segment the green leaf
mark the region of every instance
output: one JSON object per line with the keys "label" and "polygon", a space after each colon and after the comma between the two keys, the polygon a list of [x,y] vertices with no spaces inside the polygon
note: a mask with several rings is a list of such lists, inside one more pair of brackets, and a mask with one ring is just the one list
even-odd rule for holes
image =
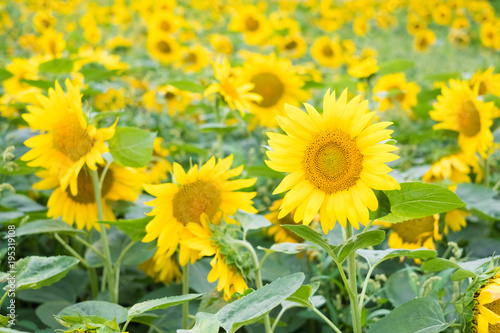
{"label": "green leaf", "polygon": [[22,79],[19,81],[30,85],[44,90],[49,90],[47,89],[52,88],[55,86],[55,82],[52,82],[44,80],[32,80]]}
{"label": "green leaf", "polygon": [[48,220],[38,220],[24,224],[16,229],[16,236],[21,236],[37,234],[46,233],[51,233],[55,232],[63,234],[72,234],[81,233],[85,234],[84,230],[79,230],[74,228],[67,223],[60,220],[46,219]]}
{"label": "green leaf", "polygon": [[279,179],[283,178],[283,174],[279,172],[275,171],[271,169],[266,165],[261,165],[263,166],[250,166],[245,168],[246,172],[249,177],[265,177],[275,179]]}
{"label": "green leaf", "polygon": [[3,166],[0,167],[0,173],[6,175],[12,176],[13,175],[26,175],[31,174],[41,169],[27,166],[27,162],[19,160],[16,160],[12,162],[17,165],[17,168],[13,168],[15,169],[11,171],[9,171]]}
{"label": "green leaf", "polygon": [[221,326],[228,332],[233,332],[243,325],[247,325],[256,322],[264,315],[283,302],[287,298],[293,294],[302,284],[305,278],[304,274],[300,272],[276,280],[249,294],[227,305],[217,312],[216,316]]}
{"label": "green leaf", "polygon": [[427,80],[433,81],[437,81],[446,82],[451,79],[460,79],[461,77],[461,73],[457,72],[452,72],[454,73],[443,73],[429,74],[424,77]]}
{"label": "green leaf", "polygon": [[245,212],[239,209],[234,215],[234,219],[241,224],[245,232],[249,230],[261,229],[267,227],[271,226],[270,221],[262,215],[256,214],[252,214]]}
{"label": "green leaf", "polygon": [[360,249],[356,253],[366,259],[370,266],[375,266],[388,259],[400,257],[404,257],[416,259],[422,259],[427,260],[436,257],[437,253],[433,250],[429,250],[425,248],[418,249],[409,250],[405,249],[397,249],[375,250]]}
{"label": "green leaf", "polygon": [[37,203],[31,199],[26,196],[19,194],[9,194],[2,199],[1,204],[5,207],[21,211],[26,213],[31,212],[42,211],[48,208]]}
{"label": "green leaf", "polygon": [[0,82],[8,79],[12,77],[13,75],[13,74],[6,70],[7,69],[1,68],[0,69]]}
{"label": "green leaf", "polygon": [[143,239],[146,235],[146,229],[145,231],[146,225],[154,218],[152,217],[148,216],[143,218],[137,219],[127,220],[105,221],[101,221],[98,223],[116,225],[118,228],[120,230],[126,234],[135,242]]}
{"label": "green leaf", "polygon": [[74,63],[74,60],[66,58],[60,58],[58,59],[54,59],[40,64],[38,68],[40,72],[46,72],[59,74],[60,73],[68,73],[72,72]]}
{"label": "green leaf", "polygon": [[195,93],[202,93],[204,92],[204,88],[200,85],[193,82],[187,81],[178,81],[171,83],[166,83],[177,88],[184,91],[187,91]]}
{"label": "green leaf", "polygon": [[391,205],[391,214],[379,219],[383,222],[396,223],[407,220],[429,216],[435,214],[442,213],[465,206],[465,203],[454,193],[445,187],[438,185],[419,182],[409,182],[405,183],[401,183],[401,190],[384,191],[388,198]]}
{"label": "green leaf", "polygon": [[214,123],[207,123],[205,124],[200,125],[200,131],[204,133],[211,132],[226,134],[231,132],[237,128],[239,127],[234,125],[229,126],[224,124]]}
{"label": "green leaf", "polygon": [[323,236],[311,228],[307,226],[303,225],[283,225],[281,226],[293,232],[304,239],[322,247],[331,257],[336,258],[338,257],[328,242],[322,237]]}
{"label": "green leaf", "polygon": [[117,304],[101,301],[86,301],[77,303],[67,307],[57,314],[59,323],[61,319],[65,319],[64,321],[73,317],[79,318],[80,316],[85,317],[94,316],[103,318],[108,321],[112,321],[115,320],[119,324],[127,320],[127,309]]}
{"label": "green leaf", "polygon": [[115,162],[123,166],[138,168],[146,166],[151,159],[153,152],[153,145],[156,137],[156,133],[152,133],[135,127],[117,127],[115,134],[109,141],[109,148]]}
{"label": "green leaf", "polygon": [[73,257],[65,256],[44,257],[32,256],[18,260],[14,266],[14,270],[17,271],[16,280],[17,290],[30,289],[37,289],[51,284],[58,281],[62,278],[73,268],[79,263],[79,260]]}
{"label": "green leaf", "polygon": [[216,316],[213,314],[201,312],[196,313],[196,322],[193,328],[189,330],[177,330],[177,333],[219,333],[219,322]]}
{"label": "green leaf", "polygon": [[79,72],[84,76],[85,82],[89,82],[93,81],[96,82],[100,82],[111,78],[118,75],[121,71],[116,69],[114,70],[109,70],[103,65],[95,62],[84,65]]}
{"label": "green leaf", "polygon": [[10,328],[0,327],[0,333],[30,333],[26,331],[21,331],[12,329]]}
{"label": "green leaf", "polygon": [[258,249],[264,250],[264,251],[273,253],[274,252],[278,252],[288,254],[296,254],[300,252],[305,249],[316,249],[316,247],[309,244],[301,243],[294,243],[285,242],[281,243],[276,243],[272,245],[269,249],[258,246]]}
{"label": "green leaf", "polygon": [[195,299],[201,296],[201,294],[188,294],[186,295],[176,296],[160,298],[160,299],[151,300],[144,302],[136,304],[128,310],[128,317],[129,319],[137,315],[139,315],[145,312],[160,309],[165,309],[169,307],[184,303]]}
{"label": "green leaf", "polygon": [[337,246],[332,247],[334,251],[338,257],[340,264],[344,261],[350,253],[355,252],[360,249],[368,247],[377,245],[381,243],[385,240],[385,232],[381,230],[373,230],[367,232],[354,235],[348,239],[343,243]]}
{"label": "green leaf", "polygon": [[[313,293],[313,289],[312,286],[308,285],[302,285],[289,297],[285,300],[282,305],[285,307],[289,308],[293,306],[299,306],[311,308],[312,306],[311,301],[310,303],[310,298]],[[285,304],[289,302],[295,304],[291,305],[293,304]]]}
{"label": "green leaf", "polygon": [[455,193],[467,204],[466,209],[484,219],[493,220],[500,220],[500,197],[497,191],[476,184],[468,183],[462,183],[457,186]]}
{"label": "green leaf", "polygon": [[428,298],[418,298],[399,306],[384,317],[370,326],[368,333],[385,333],[389,332],[408,333],[440,333],[452,324],[445,321],[441,306],[435,301]]}
{"label": "green leaf", "polygon": [[415,63],[412,61],[407,60],[403,59],[397,59],[395,60],[394,60],[382,63],[379,66],[379,70],[377,74],[381,75],[385,75],[394,73],[403,72],[414,67]]}
{"label": "green leaf", "polygon": [[61,326],[54,317],[56,315],[61,311],[72,304],[66,301],[50,301],[42,304],[36,308],[35,312],[37,316],[40,320],[42,322],[46,325],[53,328],[58,328]]}
{"label": "green leaf", "polygon": [[459,269],[451,275],[452,282],[453,281],[460,281],[466,278],[474,278],[478,275],[474,273],[467,270]]}
{"label": "green leaf", "polygon": [[0,223],[6,222],[10,222],[20,217],[24,216],[24,213],[19,211],[8,211],[6,212],[0,212]]}
{"label": "green leaf", "polygon": [[379,190],[375,190],[374,192],[377,198],[378,202],[378,207],[376,211],[369,211],[369,218],[370,220],[379,219],[390,214],[391,212],[391,205],[387,196],[383,191]]}
{"label": "green leaf", "polygon": [[456,263],[446,259],[442,258],[432,258],[434,259],[426,260],[422,265],[422,269],[433,272],[435,272],[451,268],[457,269],[461,267]]}

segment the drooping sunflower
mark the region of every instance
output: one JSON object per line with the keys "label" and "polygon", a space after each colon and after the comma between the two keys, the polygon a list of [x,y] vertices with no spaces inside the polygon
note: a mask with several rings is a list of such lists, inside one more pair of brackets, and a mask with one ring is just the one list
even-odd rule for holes
{"label": "drooping sunflower", "polygon": [[185,234],[182,243],[191,250],[197,252],[201,256],[214,256],[210,263],[212,268],[207,277],[208,282],[215,282],[218,278],[217,291],[223,291],[223,297],[227,302],[235,292],[242,294],[248,288],[241,268],[234,264],[230,264],[230,262],[235,263],[235,260],[230,260],[222,253],[221,244],[213,237],[213,233],[210,228],[210,222],[206,214],[203,214],[200,219],[200,223],[188,223],[185,229]]}
{"label": "drooping sunflower", "polygon": [[376,95],[373,99],[380,101],[380,110],[382,111],[392,107],[395,103],[399,103],[400,107],[404,110],[409,110],[417,104],[417,95],[420,90],[419,86],[414,82],[407,82],[404,73],[397,73],[386,75],[379,79],[373,90]]}
{"label": "drooping sunflower", "polygon": [[476,329],[477,333],[494,333],[500,331],[500,271],[498,271],[496,275],[490,278],[485,285],[481,287],[478,291],[477,297],[475,297],[476,304],[474,308],[476,313],[475,318]]}
{"label": "drooping sunflower", "polygon": [[369,220],[369,210],[377,210],[378,202],[372,189],[391,190],[400,188],[398,182],[386,173],[393,170],[384,164],[397,159],[397,155],[389,153],[399,148],[381,142],[390,138],[391,130],[385,129],[391,122],[381,122],[374,125],[370,122],[375,113],[367,111],[368,101],[360,102],[361,97],[357,96],[347,103],[347,90],[344,90],[339,99],[335,99],[335,92],[325,94],[323,104],[324,110],[322,116],[310,104],[305,104],[308,113],[289,105],[285,106],[287,116],[277,116],[278,124],[288,134],[268,133],[271,150],[266,153],[270,160],[266,161],[269,167],[277,171],[289,173],[283,180],[273,194],[289,191],[284,198],[278,218],[282,218],[296,208],[293,221],[309,224],[319,211],[322,228],[325,233],[333,228],[337,220],[344,228],[348,220],[355,228],[359,228],[358,222],[366,226]]}
{"label": "drooping sunflower", "polygon": [[156,282],[161,282],[165,284],[169,284],[173,281],[179,282],[182,277],[182,273],[178,262],[175,256],[167,256],[164,254],[159,254],[157,251],[153,256],[153,257],[142,263],[137,267],[145,271],[147,275],[155,279]]}
{"label": "drooping sunflower", "polygon": [[48,92],[49,97],[36,95],[41,107],[28,106],[28,113],[22,115],[32,129],[43,132],[25,141],[25,145],[31,149],[20,159],[27,162],[28,166],[36,167],[40,166],[49,170],[58,177],[62,192],[70,185],[72,195],[76,196],[78,192],[77,180],[81,169],[85,165],[92,170],[96,170],[98,164],[105,163],[101,155],[110,151],[104,142],[114,136],[116,123],[109,128],[99,129],[87,123],[87,118],[83,112],[80,92],[78,87],[73,85],[68,78],[65,82],[67,89],[67,96],[57,81],[54,89],[50,88]]}
{"label": "drooping sunflower", "polygon": [[266,56],[255,54],[250,56],[245,63],[242,72],[240,73],[242,81],[251,83],[255,87],[250,91],[263,97],[260,102],[251,102],[251,107],[250,112],[255,115],[254,119],[251,124],[252,127],[258,123],[266,127],[274,127],[277,125],[275,116],[283,114],[283,107],[284,103],[295,105],[307,99],[308,95],[302,88],[305,83],[303,79],[296,73],[298,69],[293,66],[290,60],[277,58],[274,53]]}
{"label": "drooping sunflower", "polygon": [[[32,187],[41,190],[47,190],[55,188],[50,197],[47,204],[48,208],[47,216],[53,218],[59,218],[71,225],[75,222],[78,229],[85,229],[89,230],[93,227],[100,231],[100,224],[95,222],[99,221],[98,216],[97,206],[94,193],[94,189],[89,169],[86,166],[79,171],[77,179],[77,193],[75,196],[68,188],[64,190],[61,186],[57,176],[46,170],[37,172],[36,175],[43,179]],[[103,215],[106,221],[111,221],[115,220],[115,216],[108,202],[120,200],[135,201],[142,186],[143,181],[141,175],[134,169],[121,167],[112,162],[105,175],[101,190],[102,198]],[[102,164],[97,167],[99,177],[106,167]]]}
{"label": "drooping sunflower", "polygon": [[493,138],[490,128],[492,124],[492,119],[497,116],[498,112],[493,102],[487,103],[478,99],[478,86],[472,90],[466,81],[450,80],[450,87],[442,87],[442,94],[437,97],[437,103],[433,104],[434,109],[429,112],[431,118],[440,122],[432,127],[435,129],[448,129],[459,133],[458,139],[458,143],[463,152],[469,157],[473,158],[477,151],[482,157],[486,157],[488,149],[492,146]]}
{"label": "drooping sunflower", "polygon": [[227,58],[223,58],[221,62],[213,64],[215,77],[220,82],[210,85],[205,91],[205,96],[212,94],[217,92],[221,94],[231,109],[238,109],[243,117],[245,110],[250,110],[252,107],[249,102],[260,102],[263,97],[255,93],[249,92],[255,87],[251,83],[239,81],[233,72]]}
{"label": "drooping sunflower", "polygon": [[311,53],[314,59],[322,66],[326,66],[335,68],[341,65],[344,59],[341,46],[340,44],[334,41],[330,40],[326,35],[315,40],[313,44],[311,49]]}
{"label": "drooping sunflower", "polygon": [[[237,190],[251,186],[255,183],[256,179],[248,179],[228,180],[231,178],[240,175],[243,170],[243,166],[230,169],[233,159],[232,155],[217,162],[214,156],[199,169],[196,164],[186,173],[179,164],[174,163],[172,171],[177,184],[169,183],[158,185],[143,185],[147,192],[157,197],[146,204],[154,207],[151,212],[146,215],[155,216],[146,227],[147,234],[142,241],[146,243],[158,238],[158,250],[160,254],[172,255],[176,251],[185,227],[189,222],[200,223],[200,215],[205,214],[213,221],[217,222],[235,213],[239,209],[252,213],[257,213],[252,204],[252,198],[257,194],[253,192],[237,192]],[[179,261],[183,266],[190,260],[195,261],[198,255],[191,253],[188,249],[181,246],[179,254]]]}
{"label": "drooping sunflower", "polygon": [[386,226],[391,228],[391,232],[389,236],[388,242],[389,248],[416,249],[422,247],[433,250],[435,250],[435,245],[434,241],[442,239],[442,237],[439,233],[439,214],[435,214],[435,215],[414,219],[392,224],[385,224]]}

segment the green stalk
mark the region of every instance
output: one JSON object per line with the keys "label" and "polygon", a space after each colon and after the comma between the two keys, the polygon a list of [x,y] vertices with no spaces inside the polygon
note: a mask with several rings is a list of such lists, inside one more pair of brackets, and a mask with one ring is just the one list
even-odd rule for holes
{"label": "green stalk", "polygon": [[[182,294],[186,296],[189,292],[189,261],[185,266],[181,267],[183,268],[182,274]],[[183,326],[184,329],[189,329],[188,325],[189,309],[189,302],[184,302],[182,306],[182,310]]]}
{"label": "green stalk", "polygon": [[[348,280],[351,291],[350,298],[351,312],[352,316],[353,332],[356,333],[362,333],[361,317],[361,313],[358,308],[358,301],[357,282],[356,280],[357,276],[357,272],[355,252],[353,251],[349,253],[347,258],[348,264]],[[343,235],[345,241],[350,238],[353,234],[352,225],[348,222]]]}
{"label": "green stalk", "polygon": [[338,333],[342,333],[336,326],[336,325],[327,318],[323,313],[313,306],[312,308],[311,308],[313,312],[314,312],[324,320],[334,331]]}
{"label": "green stalk", "polygon": [[[102,224],[100,228],[102,246],[104,251],[104,255],[106,259],[105,262],[107,281],[111,298],[111,302],[118,303],[118,296],[115,289],[115,280],[113,274],[112,263],[106,230],[106,225]],[[100,184],[99,177],[97,170],[90,170],[90,174],[91,176],[94,189],[95,199],[97,207],[98,213],[98,217],[99,221],[104,221],[102,203],[101,188]]]}
{"label": "green stalk", "polygon": [[487,187],[489,187],[490,183],[490,176],[489,163],[489,159],[487,158],[485,159],[484,160],[484,185]]}
{"label": "green stalk", "polygon": [[81,262],[83,266],[88,267],[86,260],[82,257],[68,244],[56,233],[54,233],[54,236],[57,241],[69,252]]}
{"label": "green stalk", "polygon": [[9,290],[7,290],[4,294],[0,300],[0,308],[3,304],[3,303],[5,300],[9,292]]}

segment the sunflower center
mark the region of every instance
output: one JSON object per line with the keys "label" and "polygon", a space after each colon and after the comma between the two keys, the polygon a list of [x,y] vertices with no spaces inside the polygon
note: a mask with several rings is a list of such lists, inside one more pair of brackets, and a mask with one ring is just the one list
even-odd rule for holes
{"label": "sunflower center", "polygon": [[498,315],[500,315],[500,299],[498,299],[490,303],[484,305],[485,307],[493,312]]}
{"label": "sunflower center", "polygon": [[196,54],[191,52],[185,57],[184,58],[184,63],[187,64],[195,64],[197,62],[197,58]]}
{"label": "sunflower center", "polygon": [[169,44],[165,41],[159,41],[157,44],[157,48],[160,52],[165,53],[169,53],[171,52],[171,48]]}
{"label": "sunflower center", "polygon": [[255,19],[251,16],[250,16],[246,18],[245,23],[246,29],[250,31],[255,31],[259,29],[260,25],[259,21]]}
{"label": "sunflower center", "polygon": [[175,98],[175,94],[171,92],[167,92],[164,96],[165,99],[167,100],[171,100]]}
{"label": "sunflower center", "polygon": [[419,42],[420,49],[424,49],[428,47],[429,43],[429,42],[426,37],[422,38],[421,38]]}
{"label": "sunflower center", "polygon": [[[78,194],[75,196],[72,195],[69,186],[66,190],[69,197],[75,202],[83,204],[94,203],[95,201],[94,189],[90,172],[87,168],[82,168],[78,176],[77,183],[78,190]],[[109,168],[105,176],[101,190],[102,195],[103,199],[110,190],[112,186],[113,180],[113,171]],[[105,167],[99,166],[98,171],[99,176],[100,176]]]}
{"label": "sunflower center", "polygon": [[331,57],[335,54],[334,53],[330,45],[325,45],[324,47],[323,45],[322,52],[325,57]]}
{"label": "sunflower center", "polygon": [[201,213],[206,213],[211,219],[219,209],[222,200],[219,188],[214,183],[203,181],[197,180],[199,181],[181,186],[178,193],[174,196],[173,203],[173,214],[176,219],[185,225],[190,222],[199,222]]}
{"label": "sunflower center", "polygon": [[478,91],[478,95],[483,95],[487,93],[488,91],[488,89],[485,83],[483,82],[485,81],[481,81],[479,87]]}
{"label": "sunflower center", "polygon": [[75,118],[70,120],[66,119],[59,124],[54,128],[52,133],[53,139],[53,144],[54,148],[62,153],[73,161],[77,161],[91,151],[94,145],[94,139],[89,136],[85,128],[82,128],[78,119]]}
{"label": "sunflower center", "polygon": [[297,43],[296,41],[292,41],[290,42],[285,45],[285,49],[288,50],[293,50],[297,47]]}
{"label": "sunflower center", "polygon": [[282,97],[284,93],[285,87],[283,83],[275,74],[271,73],[262,73],[254,76],[251,81],[254,85],[252,92],[256,93],[262,96],[262,100],[260,103],[256,103],[261,107],[266,108],[272,107],[279,102]]}
{"label": "sunflower center", "polygon": [[489,325],[488,328],[488,332],[491,333],[500,333],[500,324],[487,324]]}
{"label": "sunflower center", "polygon": [[458,115],[458,120],[459,128],[460,132],[468,137],[472,137],[479,133],[481,128],[481,122],[479,113],[476,108],[475,104],[469,100],[462,104],[459,110]]}
{"label": "sunflower center", "polygon": [[165,20],[162,20],[160,24],[160,28],[162,31],[169,32],[171,30],[171,26],[169,22]]}
{"label": "sunflower center", "polygon": [[329,194],[349,189],[354,186],[360,177],[362,169],[363,156],[356,144],[355,140],[348,134],[339,129],[320,132],[313,140],[311,144],[306,148],[303,162],[306,173],[306,179],[317,188]]}
{"label": "sunflower center", "polygon": [[423,242],[427,239],[432,236],[434,229],[434,216],[429,216],[427,217],[409,220],[394,224],[392,226],[393,231],[397,233],[405,243],[418,243],[421,241]]}

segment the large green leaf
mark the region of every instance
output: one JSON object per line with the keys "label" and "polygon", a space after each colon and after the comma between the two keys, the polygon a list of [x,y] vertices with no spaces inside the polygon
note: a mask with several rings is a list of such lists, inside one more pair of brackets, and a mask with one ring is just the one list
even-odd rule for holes
{"label": "large green leaf", "polygon": [[151,221],[153,217],[148,216],[140,219],[125,220],[107,221],[98,222],[100,223],[116,225],[118,229],[122,231],[130,237],[134,241],[138,241],[142,239],[146,236],[146,232],[145,228],[147,224]]}
{"label": "large green leaf", "polygon": [[133,127],[117,127],[114,137],[109,140],[109,148],[115,162],[123,166],[137,168],[146,166],[151,159],[153,151],[153,145],[156,137],[156,133],[153,133]]}
{"label": "large green leaf", "polygon": [[228,332],[233,332],[243,325],[247,325],[257,321],[274,308],[279,305],[296,291],[302,284],[305,278],[304,274],[300,272],[278,279],[271,283],[266,285],[259,289],[229,304],[217,312],[216,316],[221,326]]}
{"label": "large green leaf", "polygon": [[373,211],[369,211],[369,216],[370,220],[379,219],[391,213],[391,206],[389,200],[387,196],[383,191],[379,190],[374,191],[378,201],[378,206],[377,210]]}
{"label": "large green leaf", "polygon": [[385,238],[385,232],[381,230],[374,230],[354,235],[341,244],[332,248],[337,255],[340,263],[344,261],[350,253],[370,246],[374,246],[379,244],[383,242]]}
{"label": "large green leaf", "polygon": [[188,294],[186,295],[176,296],[160,298],[160,299],[151,300],[144,302],[136,304],[128,310],[128,317],[130,318],[141,314],[145,312],[159,309],[163,309],[190,301],[195,299],[201,296],[201,294]]}
{"label": "large green leaf", "polygon": [[37,234],[46,233],[51,233],[55,232],[63,234],[67,234],[86,233],[82,230],[79,230],[74,228],[67,223],[60,220],[47,219],[49,220],[38,220],[24,224],[16,229],[16,236],[21,236]]}
{"label": "large green leaf", "polygon": [[37,289],[51,284],[58,281],[62,278],[73,268],[79,263],[79,260],[73,257],[65,256],[44,257],[32,256],[18,260],[14,266],[14,270],[17,271],[16,280],[17,290],[30,289]]}
{"label": "large green leaf", "polygon": [[467,209],[482,218],[493,220],[500,220],[500,197],[498,192],[480,185],[468,183],[463,183],[458,185],[455,192],[467,205]]}
{"label": "large green leaf", "polygon": [[217,318],[214,314],[201,312],[196,313],[196,322],[193,328],[189,330],[177,330],[177,333],[219,333],[219,323]]}
{"label": "large green leaf", "polygon": [[245,231],[256,229],[260,229],[271,226],[271,224],[268,219],[263,216],[264,215],[246,213],[240,209],[234,216],[235,220],[240,223]]}
{"label": "large green leaf", "polygon": [[75,60],[66,58],[58,58],[60,59],[55,59],[44,62],[39,65],[39,71],[41,72],[60,73],[68,73],[72,72],[74,63]]}
{"label": "large green leaf", "polygon": [[84,317],[93,316],[101,317],[109,321],[115,320],[118,324],[126,321],[128,316],[127,309],[117,304],[101,301],[85,301],[78,303],[74,304],[65,308],[60,312],[58,313],[57,317],[59,317],[58,321],[61,322],[60,318],[64,318],[64,321],[68,322],[72,318]]}
{"label": "large green leaf", "polygon": [[30,212],[42,211],[48,208],[37,203],[31,199],[26,196],[19,194],[9,194],[3,198],[1,202],[2,206],[13,209],[18,210],[25,213]]}
{"label": "large green leaf", "polygon": [[465,206],[465,203],[454,193],[445,187],[438,185],[419,182],[409,182],[405,183],[401,183],[401,190],[385,191],[391,206],[391,214],[379,219],[383,222],[396,223],[411,219],[420,218],[448,211]]}
{"label": "large green leaf", "polygon": [[384,317],[370,326],[368,333],[385,333],[389,332],[408,333],[440,333],[452,324],[445,321],[441,306],[434,300],[427,298],[419,298],[403,304],[392,311]]}
{"label": "large green leaf", "polygon": [[406,257],[416,259],[422,259],[427,260],[436,257],[437,253],[433,250],[429,250],[424,248],[410,250],[406,249],[395,249],[377,250],[373,250],[361,249],[357,251],[357,255],[358,254],[367,260],[367,261],[372,267],[388,259],[400,257]]}
{"label": "large green leaf", "polygon": [[0,69],[0,82],[10,78],[14,75],[13,74],[6,70],[7,69],[1,68]]}

